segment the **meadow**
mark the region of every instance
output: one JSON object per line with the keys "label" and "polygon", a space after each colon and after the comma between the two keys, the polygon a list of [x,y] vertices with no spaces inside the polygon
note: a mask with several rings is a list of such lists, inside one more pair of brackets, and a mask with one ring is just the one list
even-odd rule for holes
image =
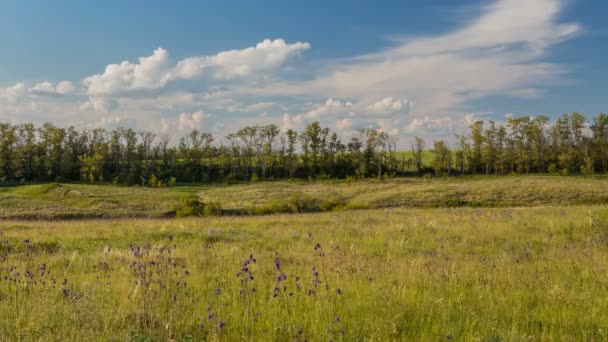
{"label": "meadow", "polygon": [[[395,208],[492,207],[509,207],[555,205],[591,205],[608,204],[608,178],[604,176],[583,177],[577,176],[531,176],[471,176],[427,179],[419,178],[400,178],[355,180],[301,181],[272,181],[232,184],[182,185],[174,187],[159,188],[115,186],[110,184],[95,185],[83,183],[49,183],[15,186],[0,186],[0,219],[33,220],[134,218],[164,218],[171,215],[180,199],[197,198],[204,202],[219,202],[225,215],[245,215],[290,212],[341,211],[345,210]],[[291,202],[305,202],[305,206],[298,208],[285,207],[284,203]]]}
{"label": "meadow", "polygon": [[[607,340],[608,336],[608,208],[606,201],[607,181],[600,177],[482,177],[438,180],[406,179],[328,183],[270,182],[224,186],[189,186],[161,189],[114,187],[108,185],[44,184],[0,188],[0,340],[104,340],[119,341],[278,340],[306,341],[416,340]],[[165,215],[180,199],[194,196],[221,203],[224,216],[169,218]],[[342,204],[324,211],[265,214],[246,208],[266,208],[295,195],[317,203],[334,198]]]}

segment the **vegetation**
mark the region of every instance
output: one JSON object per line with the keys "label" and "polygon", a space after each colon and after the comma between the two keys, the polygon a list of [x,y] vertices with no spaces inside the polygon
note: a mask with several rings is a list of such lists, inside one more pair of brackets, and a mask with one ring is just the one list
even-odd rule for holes
{"label": "vegetation", "polygon": [[212,135],[194,131],[176,147],[148,132],[61,129],[51,125],[0,125],[0,340],[293,340],[297,341],[344,340],[608,340],[608,183],[604,174],[608,169],[608,115],[596,116],[587,133],[584,118],[576,112],[551,123],[544,117],[510,119],[505,128],[493,122],[472,124],[470,137],[461,136],[453,148],[443,141],[413,140],[411,151],[397,153],[395,139],[373,130],[362,130],[345,145],[334,133],[314,122],[302,132],[288,131],[283,136],[275,126],[249,127],[227,137],[228,145],[215,144]]}
{"label": "vegetation", "polygon": [[606,284],[608,252],[608,207],[555,207],[516,209],[403,209],[248,217],[229,217],[197,219],[43,222],[0,222],[0,336],[7,340],[334,340],[606,340],[608,336],[608,288]]}
{"label": "vegetation", "polygon": [[39,127],[29,124],[14,125],[0,124],[0,182],[15,182],[81,180],[92,183],[107,181],[112,183],[158,187],[171,186],[177,183],[226,182],[290,178],[309,179],[385,177],[399,175],[432,173],[436,175],[461,174],[489,174],[502,175],[516,173],[586,174],[603,173],[608,172],[608,114],[599,114],[588,124],[584,116],[578,113],[563,116],[551,123],[546,116],[510,118],[504,127],[491,120],[486,126],[481,120],[472,124],[470,135],[457,137],[457,143],[451,148],[446,141],[434,141],[431,145],[418,137],[413,138],[411,153],[397,153],[397,138],[372,129],[362,129],[346,141],[342,141],[337,134],[315,122],[310,124],[301,132],[290,130],[282,133],[275,125],[246,127],[228,136],[218,144],[211,134],[195,130],[180,139],[176,147],[172,145],[170,136],[157,137],[154,133],[122,129],[107,131],[100,129],[80,131],[74,128],[59,128],[49,123]]}
{"label": "vegetation", "polygon": [[577,176],[561,177],[553,176],[522,175],[505,177],[475,176],[440,178],[408,178],[326,181],[281,181],[226,185],[177,186],[160,188],[81,184],[42,184],[0,187],[0,219],[19,219],[36,220],[126,218],[163,218],[176,216],[180,206],[193,212],[187,215],[205,216],[204,209],[208,203],[208,215],[253,215],[334,211],[362,209],[409,207],[414,208],[445,207],[510,207],[556,205],[608,204],[608,182],[605,176]]}

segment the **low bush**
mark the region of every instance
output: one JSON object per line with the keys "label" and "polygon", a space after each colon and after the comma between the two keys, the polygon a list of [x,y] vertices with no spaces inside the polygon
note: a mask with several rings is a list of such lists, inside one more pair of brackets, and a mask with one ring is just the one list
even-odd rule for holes
{"label": "low bush", "polygon": [[275,199],[261,206],[251,208],[247,211],[251,214],[264,215],[287,213],[296,213],[319,212],[330,212],[344,207],[345,205],[344,201],[339,199],[333,198],[322,200],[305,195],[295,194],[286,199]]}
{"label": "low bush", "polygon": [[180,201],[177,205],[175,209],[175,217],[184,217],[197,216],[201,217],[206,216],[221,216],[223,212],[220,202],[212,202],[206,203],[202,202],[199,198],[188,198]]}

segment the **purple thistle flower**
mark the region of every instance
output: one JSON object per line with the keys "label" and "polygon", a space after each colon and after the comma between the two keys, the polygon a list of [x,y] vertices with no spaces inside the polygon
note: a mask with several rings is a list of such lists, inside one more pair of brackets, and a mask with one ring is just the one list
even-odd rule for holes
{"label": "purple thistle flower", "polygon": [[219,322],[219,328],[222,329],[225,327],[225,323],[221,320]]}

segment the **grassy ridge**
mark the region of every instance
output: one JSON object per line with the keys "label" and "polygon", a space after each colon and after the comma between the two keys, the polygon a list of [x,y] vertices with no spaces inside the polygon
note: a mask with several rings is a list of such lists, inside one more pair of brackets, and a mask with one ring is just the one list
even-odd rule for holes
{"label": "grassy ridge", "polygon": [[[540,176],[485,177],[481,176],[426,180],[410,178],[389,180],[307,182],[266,182],[230,185],[186,186],[158,189],[104,185],[68,184],[42,184],[0,188],[0,219],[58,219],[160,217],[170,213],[180,199],[197,196],[206,202],[219,202],[226,214],[259,214],[298,211],[312,211],[412,207],[498,207],[560,205],[608,204],[608,180],[604,177],[562,177]],[[298,201],[298,206],[289,204]],[[301,206],[301,210],[293,208]]]}
{"label": "grassy ridge", "polygon": [[608,207],[558,207],[508,209],[504,208],[393,209],[330,213],[196,219],[44,222],[0,222],[0,293],[0,339],[7,340],[326,340],[606,340],[608,336]]}

